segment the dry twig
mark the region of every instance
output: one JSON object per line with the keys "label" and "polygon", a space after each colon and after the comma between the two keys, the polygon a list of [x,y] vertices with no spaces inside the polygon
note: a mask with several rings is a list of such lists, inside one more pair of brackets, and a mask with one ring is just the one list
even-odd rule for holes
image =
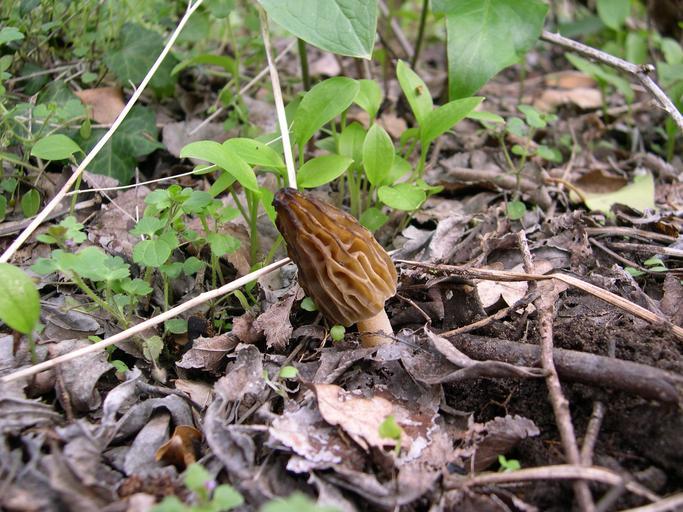
{"label": "dry twig", "polygon": [[603,63],[618,70],[623,71],[637,78],[648,91],[656,98],[660,105],[672,118],[680,130],[683,131],[683,116],[673,103],[663,91],[650,76],[654,69],[653,65],[637,65],[614,56],[602,51],[557,34],[552,33],[544,30],[540,38],[545,41],[556,45],[568,50],[576,52],[585,56]]}
{"label": "dry twig", "polygon": [[[554,291],[548,296],[541,296],[534,303],[537,309],[541,351],[541,364],[546,373],[546,383],[565,455],[569,463],[576,465],[582,464],[569,408],[569,403],[563,393],[553,357],[553,334],[554,304],[558,294]],[[576,481],[574,485],[575,494],[582,510],[587,511],[593,511],[595,507],[588,485],[585,481]],[[524,231],[518,231],[518,242],[525,270],[529,274],[534,273],[534,266]]]}

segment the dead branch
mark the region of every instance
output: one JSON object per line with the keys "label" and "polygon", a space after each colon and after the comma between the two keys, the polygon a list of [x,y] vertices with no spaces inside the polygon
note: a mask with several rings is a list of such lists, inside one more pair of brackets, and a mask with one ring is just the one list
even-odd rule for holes
{"label": "dead branch", "polygon": [[594,60],[596,60],[616,69],[627,73],[638,79],[642,84],[656,99],[659,103],[662,109],[666,111],[672,118],[680,130],[683,131],[683,116],[670,99],[650,76],[654,69],[653,65],[637,65],[614,56],[602,51],[554,33],[543,31],[541,39],[552,44],[559,46],[565,49],[579,53]]}

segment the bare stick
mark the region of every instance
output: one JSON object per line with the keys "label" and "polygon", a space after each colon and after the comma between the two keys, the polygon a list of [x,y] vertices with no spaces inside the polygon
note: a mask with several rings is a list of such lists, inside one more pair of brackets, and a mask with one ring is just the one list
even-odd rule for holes
{"label": "bare stick", "polygon": [[648,505],[624,510],[621,512],[663,512],[680,510],[683,505],[683,493],[678,493]]}
{"label": "bare stick", "polygon": [[[554,305],[557,295],[554,291],[547,296],[541,296],[534,303],[538,313],[538,328],[540,337],[541,357],[541,364],[546,373],[545,379],[565,455],[569,463],[576,465],[581,464],[581,460],[568,402],[563,393],[553,357],[553,327]],[[581,509],[585,511],[594,511],[595,507],[589,487],[585,481],[576,481],[574,485],[574,490]],[[518,242],[524,266],[526,272],[533,273],[534,267],[531,253],[529,249],[524,231],[518,231]]]}
{"label": "bare stick", "polygon": [[182,313],[208,301],[229,293],[281,267],[290,262],[289,258],[285,258],[244,276],[219,288],[205,292],[163,313],[151,318],[132,327],[94,344],[68,353],[24,369],[19,370],[0,378],[0,383],[6,383],[42,372],[64,362],[92,353],[101,351],[107,347],[127,339],[165,321],[175,317]]}
{"label": "bare stick", "polygon": [[580,455],[581,455],[581,463],[585,465],[592,465],[594,449],[605,413],[605,405],[600,401],[595,401],[593,407],[593,411],[587,427]]}
{"label": "bare stick", "polygon": [[[289,129],[286,116],[277,69],[273,61],[267,16],[263,9],[259,6],[259,10],[261,25],[261,31],[264,43],[270,74],[277,115],[283,144],[284,154],[288,175],[288,186],[295,189],[297,188],[296,176],[289,133]],[[299,148],[300,152],[304,148]]]}
{"label": "bare stick", "polygon": [[423,262],[404,260],[395,260],[395,262],[428,269],[433,271],[461,277],[465,279],[479,279],[505,282],[528,281],[538,281],[552,279],[556,279],[593,295],[637,317],[650,323],[666,325],[679,339],[683,341],[683,328],[672,324],[665,318],[661,317],[642,307],[609,291],[570,275],[558,273],[544,275],[488,269],[478,269],[459,266],[435,264]]}
{"label": "bare stick", "polygon": [[58,205],[83,172],[113,135],[137,101],[170,50],[189,18],[201,4],[204,0],[197,0],[192,3],[188,3],[188,8],[156,60],[132,95],[128,102],[109,129],[83,160],[56,195],[14,241],[0,257],[0,262],[7,262],[19,248],[42,223]]}
{"label": "bare stick", "polygon": [[679,129],[683,132],[683,116],[673,103],[669,98],[650,76],[654,69],[652,65],[637,65],[614,56],[602,51],[554,33],[543,31],[540,39],[559,46],[568,50],[576,52],[614,68],[623,71],[632,75],[639,80],[642,84],[657,100],[662,108],[673,118]]}
{"label": "bare stick", "polygon": [[510,472],[478,474],[468,478],[458,477],[447,477],[445,484],[445,489],[457,489],[467,487],[496,485],[497,484],[516,483],[524,481],[570,480],[594,481],[616,486],[625,486],[630,492],[654,502],[659,501],[659,497],[643,486],[635,482],[627,481],[619,474],[609,469],[601,467],[587,467],[576,465],[553,465],[549,466],[522,469]]}

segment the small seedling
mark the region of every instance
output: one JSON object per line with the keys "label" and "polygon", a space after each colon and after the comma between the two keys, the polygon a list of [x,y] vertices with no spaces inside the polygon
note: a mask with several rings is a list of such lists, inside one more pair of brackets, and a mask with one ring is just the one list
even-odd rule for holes
{"label": "small seedling", "polygon": [[330,335],[333,341],[338,342],[342,341],[344,338],[345,334],[345,330],[344,326],[340,325],[334,325],[330,330]]}
{"label": "small seedling", "polygon": [[403,431],[396,421],[394,415],[388,415],[378,428],[378,432],[381,438],[395,440],[395,446],[394,451],[397,456],[400,452],[401,448],[401,439]]}
{"label": "small seedling", "polygon": [[521,469],[521,465],[519,461],[515,459],[508,459],[502,454],[498,456],[498,460],[500,467],[499,472],[508,472],[515,471]]}

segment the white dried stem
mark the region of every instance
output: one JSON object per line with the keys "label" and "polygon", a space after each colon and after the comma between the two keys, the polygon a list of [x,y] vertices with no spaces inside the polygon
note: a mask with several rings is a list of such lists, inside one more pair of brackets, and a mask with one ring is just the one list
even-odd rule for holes
{"label": "white dried stem", "polygon": [[[295,189],[297,188],[296,174],[289,134],[289,128],[284,107],[282,95],[278,73],[272,55],[272,48],[270,38],[267,15],[263,9],[259,6],[259,10],[261,25],[261,29],[271,80],[276,111],[282,139],[285,160],[288,176],[288,186]],[[300,152],[304,148],[299,148]]]}
{"label": "white dried stem", "polygon": [[141,82],[123,109],[109,129],[83,160],[56,195],[18,236],[0,257],[0,262],[7,262],[38,227],[45,221],[52,211],[56,208],[79,177],[113,135],[137,101],[170,50],[189,18],[201,4],[204,0],[197,0],[189,4],[186,12],[164,47],[162,51]]}
{"label": "white dried stem", "polygon": [[163,313],[92,345],[68,353],[24,369],[19,370],[0,378],[0,383],[4,383],[27,377],[49,369],[64,362],[92,353],[99,352],[110,346],[123,341],[163,322],[173,318],[208,301],[229,293],[281,267],[290,262],[289,258],[285,258],[244,276],[219,288],[205,292]]}

